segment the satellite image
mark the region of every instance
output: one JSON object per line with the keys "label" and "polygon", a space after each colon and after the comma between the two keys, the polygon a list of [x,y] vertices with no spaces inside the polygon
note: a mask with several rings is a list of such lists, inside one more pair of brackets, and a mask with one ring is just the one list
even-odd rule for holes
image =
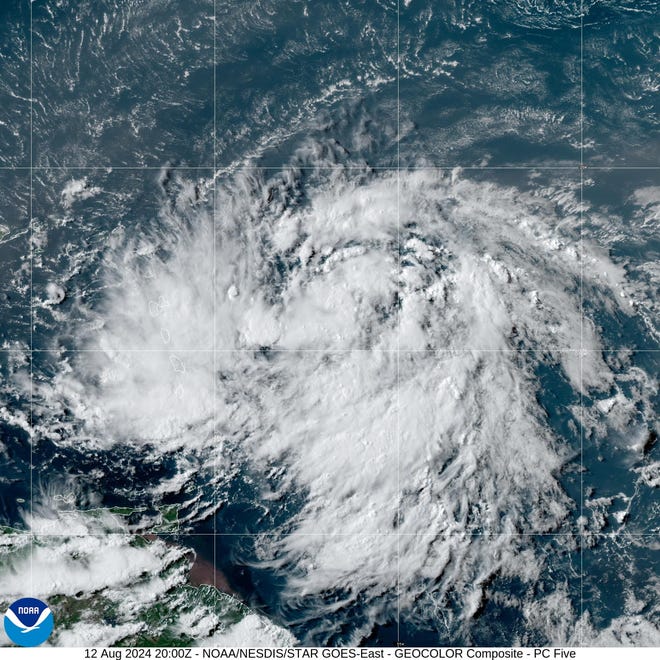
{"label": "satellite image", "polygon": [[[660,341],[660,7],[655,0],[4,0],[0,5],[0,607],[5,622],[0,647],[47,622],[35,644],[63,647],[118,646],[660,646],[660,446],[658,439]],[[24,597],[49,605],[29,623],[11,604]]]}

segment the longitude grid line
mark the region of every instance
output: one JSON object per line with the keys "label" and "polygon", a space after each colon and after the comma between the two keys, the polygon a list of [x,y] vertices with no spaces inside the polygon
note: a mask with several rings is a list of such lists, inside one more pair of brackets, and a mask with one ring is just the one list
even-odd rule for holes
{"label": "longitude grid line", "polygon": [[[400,355],[401,313],[397,317],[397,341],[396,362],[397,384],[397,414],[396,431],[397,453],[397,573],[396,595],[397,599],[397,645],[401,645],[400,626],[401,604],[401,590],[400,569],[401,557],[400,553],[401,523],[400,456],[401,435],[400,418]],[[400,74],[400,0],[397,0],[397,30],[396,37],[397,59],[397,113],[396,117],[397,125],[397,192],[396,196],[397,202],[397,258],[398,264],[396,277],[397,281],[397,290],[399,290],[402,282],[401,273],[400,209]]]}
{"label": "longitude grid line", "polygon": [[584,174],[584,75],[583,71],[584,57],[583,47],[584,43],[584,15],[583,0],[580,0],[580,134],[580,209],[579,213],[580,239],[580,350],[579,359],[580,381],[580,511],[581,525],[579,529],[581,535],[580,542],[580,608],[579,637],[580,647],[583,647],[584,623],[584,602],[583,593],[584,571],[584,471],[584,406],[583,393],[584,389],[583,376],[583,355],[584,343],[583,338],[584,316],[583,286],[584,272],[584,250],[583,239],[584,231],[583,208]]}
{"label": "longitude grid line", "polygon": [[217,387],[216,368],[217,350],[216,315],[217,311],[216,296],[216,170],[217,161],[216,124],[217,119],[216,104],[217,100],[216,87],[216,49],[217,25],[216,0],[213,0],[213,20],[212,24],[213,34],[213,134],[212,138],[213,146],[213,185],[212,220],[211,225],[212,233],[211,238],[213,246],[212,277],[213,321],[213,353],[212,366],[213,388],[213,425],[211,434],[213,449],[213,482],[212,487],[213,503],[213,580],[217,610],[219,603],[219,593],[217,587],[217,517],[216,513],[217,505],[217,453],[216,449],[217,409]]}
{"label": "longitude grid line", "polygon": [[[29,160],[30,164],[29,187],[29,228],[30,282],[30,391],[29,428],[33,429],[34,388],[33,365],[34,352],[33,335],[34,322],[33,317],[33,274],[34,266],[33,243],[33,108],[34,104],[33,97],[33,15],[32,0],[28,0],[30,21],[29,30],[29,45],[30,103],[30,136],[29,143],[30,155]],[[34,500],[33,474],[34,466],[33,456],[34,450],[34,433],[30,439],[30,519],[33,526]],[[30,554],[31,595],[34,595],[34,533],[32,529]]]}

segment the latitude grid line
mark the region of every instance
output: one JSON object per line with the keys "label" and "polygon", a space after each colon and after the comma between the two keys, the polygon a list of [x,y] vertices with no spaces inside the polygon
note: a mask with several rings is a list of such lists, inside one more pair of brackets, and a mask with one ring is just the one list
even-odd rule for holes
{"label": "latitude grid line", "polygon": [[[660,349],[652,349],[623,346],[617,349],[561,348],[546,349],[542,347],[536,348],[497,348],[493,349],[478,347],[434,348],[408,349],[386,348],[363,348],[359,347],[351,348],[331,347],[322,349],[304,348],[269,348],[267,353],[322,353],[327,354],[358,353],[362,352],[375,353],[428,354],[451,354],[468,352],[481,353],[514,353],[519,354],[543,352],[560,353],[602,353],[609,354],[629,351],[636,354],[659,353]],[[261,347],[254,348],[200,349],[178,348],[157,348],[149,349],[113,348],[113,352],[130,354],[135,353],[182,353],[186,354],[203,353],[260,353]],[[44,349],[0,348],[0,354],[9,353],[40,353],[65,354],[70,355],[90,353],[108,353],[106,349]]]}
{"label": "latitude grid line", "polygon": [[[304,171],[310,170],[315,171],[353,170],[362,171],[430,171],[456,169],[472,171],[504,170],[523,171],[574,171],[580,169],[602,171],[616,171],[623,170],[642,171],[646,170],[655,171],[660,170],[660,166],[623,166],[573,165],[569,166],[555,165],[532,165],[474,166],[453,163],[430,165],[381,166],[366,163],[362,165],[337,165],[307,166],[290,163],[284,163],[280,166],[250,165],[224,165],[218,169],[224,172],[249,171],[281,171],[285,166]],[[159,171],[166,169],[186,171],[194,171],[207,170],[213,172],[216,168],[212,165],[201,165],[191,166],[183,165],[161,166],[118,166],[109,164],[92,166],[74,165],[50,166],[0,166],[0,171],[70,171],[74,170],[91,171],[101,170],[106,171]]]}
{"label": "latitude grid line", "polygon": [[[553,533],[515,532],[495,532],[491,533],[479,532],[459,532],[444,534],[394,532],[370,533],[361,534],[338,532],[329,533],[319,532],[296,533],[297,537],[332,537],[367,538],[400,537],[421,538],[430,536],[448,538],[484,537],[491,538],[505,537],[512,538],[524,537],[541,538],[582,538],[583,532],[557,532]],[[14,537],[23,536],[53,538],[70,538],[103,537],[110,535],[114,535],[130,537],[142,537],[146,535],[162,537],[205,537],[209,536],[228,537],[281,537],[282,534],[271,532],[258,533],[252,532],[175,532],[154,531],[147,529],[140,531],[119,531],[72,533],[64,533],[34,532],[27,530],[14,529],[10,534]],[[647,538],[658,539],[658,533],[649,532],[629,533],[622,534],[615,532],[593,532],[590,536],[602,538]],[[85,513],[84,509],[83,510],[61,511],[59,513]]]}
{"label": "latitude grid line", "polygon": [[[29,6],[30,14],[30,167],[0,167],[3,170],[30,170],[30,201],[29,205],[30,231],[30,354],[53,351],[34,349],[33,341],[34,313],[34,293],[33,282],[34,260],[32,240],[33,230],[33,175],[35,170],[99,170],[103,169],[132,170],[161,170],[163,167],[125,167],[108,165],[95,167],[63,166],[33,166],[33,110],[34,106],[33,87],[33,27],[32,2]],[[416,167],[402,167],[397,162],[397,167],[363,166],[350,166],[307,168],[293,165],[298,169],[309,169],[318,170],[331,169],[388,170],[397,171],[397,233],[400,228],[399,187],[401,171],[421,169],[437,170],[458,167],[465,170],[576,170],[575,166],[568,167],[558,166],[486,166],[482,167],[447,165]],[[581,266],[580,281],[580,307],[583,315],[583,275],[584,263],[583,240],[583,197],[584,175],[583,152],[584,148],[583,131],[584,127],[583,66],[583,31],[584,14],[581,0],[580,31],[581,46],[580,65],[580,129],[581,133],[580,150],[580,224],[581,228],[580,241]],[[217,174],[216,159],[216,62],[215,43],[217,26],[216,21],[216,9],[214,0],[213,34],[214,44],[214,118],[213,127],[214,161],[213,169],[214,173],[213,227],[216,223],[215,204],[215,191]],[[535,534],[529,533],[497,533],[493,534],[479,533],[469,533],[468,536],[499,536],[574,537],[584,539],[584,530],[577,533]],[[400,101],[398,85],[400,81],[399,26],[399,0],[397,0],[397,149],[399,153],[399,125]],[[580,351],[580,381],[583,386],[582,354],[586,352],[617,352],[627,349],[584,349],[582,331],[581,327],[581,349],[552,349],[556,353]],[[49,537],[56,536],[71,537],[80,535],[70,534],[49,534],[31,531],[17,533],[31,536],[31,580],[34,585],[34,575],[33,558],[35,537],[45,536]],[[588,166],[587,169],[602,170],[660,170],[660,167],[646,166]],[[32,516],[34,503],[33,472],[33,443],[31,439],[30,448],[30,508]],[[446,349],[447,351],[520,352],[536,351],[541,349],[465,349]],[[644,533],[619,535],[614,533],[595,533],[596,537],[657,537],[657,534]],[[582,422],[581,429],[581,513],[584,509],[583,474],[583,452],[584,426]],[[31,360],[30,365],[30,424],[32,424],[34,393],[33,365]],[[580,580],[581,618],[584,614],[583,592],[583,555],[581,547],[581,563]],[[215,355],[219,352],[254,352],[255,349],[219,349],[213,348],[215,374]],[[230,170],[279,170],[283,168],[254,166],[233,168]],[[398,357],[401,353],[434,352],[445,349],[425,349],[402,351],[399,346],[396,351]],[[215,517],[213,536],[268,536],[271,534],[218,534],[215,528]],[[202,170],[211,168],[204,166],[173,166],[173,170]],[[634,353],[660,353],[660,349],[640,349],[630,347]],[[308,352],[303,349],[270,349],[274,352]],[[213,283],[215,287],[216,269],[215,240],[214,239]],[[397,593],[400,600],[400,574],[397,566]],[[337,352],[337,349],[315,349],[310,352]],[[400,452],[399,418],[397,419],[398,452]],[[581,415],[584,416],[583,397],[581,393],[580,398]],[[398,531],[396,536],[419,536]],[[392,536],[391,532],[384,534],[370,534],[364,536]],[[582,646],[583,625],[580,620],[580,642]],[[215,308],[216,304],[214,295],[214,345],[216,340],[215,333]],[[137,533],[110,532],[128,536],[141,534]],[[364,350],[372,351],[375,349],[345,349],[349,352]],[[205,536],[205,534],[177,534],[183,536]],[[187,352],[209,352],[202,349],[192,349]],[[183,352],[183,349],[171,349],[166,352]],[[397,367],[397,390],[400,386],[399,376]],[[216,579],[216,572],[214,568],[214,584],[217,590]],[[157,536],[171,536],[165,533],[156,533]],[[354,534],[335,534],[341,536],[354,536]],[[397,479],[399,480],[400,464],[398,464]],[[95,352],[81,350],[64,352]],[[0,349],[0,352],[7,352],[12,349]],[[148,352],[137,348],[135,352]],[[93,533],[82,536],[97,536]],[[214,502],[217,495],[214,488]],[[398,605],[398,619],[400,616],[400,609]],[[399,417],[400,408],[396,408]],[[584,322],[581,315],[581,326]],[[159,352],[164,349],[153,349]],[[397,548],[398,562],[400,557]],[[214,377],[214,390],[216,385]]]}

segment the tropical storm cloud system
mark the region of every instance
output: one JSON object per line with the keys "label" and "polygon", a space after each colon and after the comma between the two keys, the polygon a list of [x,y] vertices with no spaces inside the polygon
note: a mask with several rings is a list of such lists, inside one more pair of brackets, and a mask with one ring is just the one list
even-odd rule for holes
{"label": "tropical storm cloud system", "polygon": [[0,15],[0,610],[27,596],[47,603],[55,623],[45,646],[383,646],[511,645],[660,646],[660,447],[657,441],[660,287],[660,10],[652,0],[55,0],[5,0]]}

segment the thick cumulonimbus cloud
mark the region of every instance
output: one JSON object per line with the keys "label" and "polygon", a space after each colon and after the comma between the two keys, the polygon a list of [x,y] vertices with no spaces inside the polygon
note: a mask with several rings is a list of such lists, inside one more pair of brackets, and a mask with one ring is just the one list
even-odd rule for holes
{"label": "thick cumulonimbus cloud", "polygon": [[[603,360],[597,326],[582,315],[582,296],[606,313],[633,314],[623,270],[611,262],[604,251],[579,237],[580,208],[570,184],[527,190],[475,180],[460,172],[423,171],[349,176],[340,170],[307,172],[292,167],[268,179],[258,172],[236,174],[217,194],[215,235],[209,213],[181,200],[163,212],[157,235],[127,238],[107,255],[108,295],[78,342],[86,350],[36,393],[50,410],[66,409],[83,422],[85,442],[102,448],[121,443],[204,454],[210,474],[231,473],[239,462],[258,486],[266,511],[294,495],[300,504],[289,508],[285,523],[261,540],[259,565],[287,572],[287,597],[292,601],[338,590],[346,603],[367,602],[371,623],[391,616],[397,586],[399,606],[410,611],[430,584],[438,598],[460,603],[457,626],[479,610],[485,584],[495,572],[528,581],[537,578],[542,561],[520,547],[518,535],[559,531],[575,505],[560,487],[557,474],[576,449],[553,434],[537,398],[539,363],[549,364],[576,393],[614,388],[614,376]],[[60,432],[50,435],[59,443],[79,442],[79,436]]]}

